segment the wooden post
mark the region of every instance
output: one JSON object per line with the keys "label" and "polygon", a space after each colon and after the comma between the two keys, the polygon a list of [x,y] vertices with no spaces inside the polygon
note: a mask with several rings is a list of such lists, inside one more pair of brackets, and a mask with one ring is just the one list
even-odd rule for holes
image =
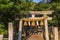
{"label": "wooden post", "polygon": [[22,20],[20,20],[19,25],[19,31],[18,40],[22,40]]}
{"label": "wooden post", "polygon": [[34,18],[35,16],[33,13],[32,17]]}
{"label": "wooden post", "polygon": [[54,32],[54,40],[58,40],[58,27],[54,27],[53,30],[54,28],[53,32],[54,30],[53,34]]}
{"label": "wooden post", "polygon": [[45,36],[46,40],[49,40],[49,36],[48,29],[48,23],[46,19],[44,20],[45,24]]}
{"label": "wooden post", "polygon": [[30,21],[28,21],[29,27],[30,25]]}
{"label": "wooden post", "polygon": [[36,21],[37,25],[39,25],[38,21]]}
{"label": "wooden post", "polygon": [[3,40],[3,34],[0,34],[0,40]]}
{"label": "wooden post", "polygon": [[13,24],[14,23],[10,22],[8,24],[8,36],[9,34],[8,39],[9,40],[13,40]]}

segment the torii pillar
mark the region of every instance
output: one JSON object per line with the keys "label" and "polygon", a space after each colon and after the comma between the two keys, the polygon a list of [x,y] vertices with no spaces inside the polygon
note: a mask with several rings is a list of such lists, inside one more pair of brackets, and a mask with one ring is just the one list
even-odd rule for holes
{"label": "torii pillar", "polygon": [[46,40],[49,40],[49,36],[48,29],[48,20],[52,20],[52,18],[50,17],[44,20],[45,24],[45,36]]}
{"label": "torii pillar", "polygon": [[45,24],[45,36],[46,40],[49,40],[49,36],[48,29],[48,25],[47,20],[44,20]]}

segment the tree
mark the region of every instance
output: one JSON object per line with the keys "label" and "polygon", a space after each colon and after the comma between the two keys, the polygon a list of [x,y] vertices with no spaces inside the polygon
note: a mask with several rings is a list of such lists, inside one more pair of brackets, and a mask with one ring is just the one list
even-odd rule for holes
{"label": "tree", "polygon": [[7,30],[6,30],[4,25],[1,21],[0,24],[0,34],[5,34],[6,35],[7,34]]}
{"label": "tree", "polygon": [[[36,3],[36,2],[33,2],[31,0],[21,0],[21,1],[18,0],[6,0],[4,1],[4,0],[0,0],[0,21],[4,22],[6,25],[9,21],[15,21],[15,17],[18,16],[18,15],[21,16],[22,15],[23,16],[23,15],[26,15],[28,11],[44,11],[44,10],[54,10],[54,13],[52,14],[53,15],[53,19],[54,17],[59,19],[60,18],[60,16],[59,16],[60,14],[59,14],[59,11],[60,11],[60,3],[52,3],[52,2],[56,2],[53,0],[51,1],[51,3],[44,4],[44,3]],[[22,3],[21,1],[23,1]],[[56,0],[56,1],[58,1]],[[59,20],[58,21],[59,22]],[[31,2],[30,1],[31,1]],[[57,13],[58,13],[58,14]],[[56,16],[56,17],[55,17]],[[57,16],[58,16],[58,17]],[[54,19],[55,20],[55,19]],[[57,19],[56,20],[57,20]]]}
{"label": "tree", "polygon": [[51,0],[51,2],[58,2],[56,3],[60,2],[60,0]]}

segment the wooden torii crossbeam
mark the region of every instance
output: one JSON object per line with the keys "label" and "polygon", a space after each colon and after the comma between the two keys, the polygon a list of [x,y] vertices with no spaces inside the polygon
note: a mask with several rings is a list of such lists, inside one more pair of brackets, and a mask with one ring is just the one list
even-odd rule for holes
{"label": "wooden torii crossbeam", "polygon": [[53,14],[51,13],[55,11],[29,11],[29,13],[33,15],[34,13],[34,15],[37,14],[43,14],[44,15],[51,14]]}
{"label": "wooden torii crossbeam", "polygon": [[24,18],[21,20],[30,21],[36,21],[43,20],[49,17],[47,17],[46,15],[46,17],[42,17],[32,18]]}
{"label": "wooden torii crossbeam", "polygon": [[52,20],[52,17],[38,17],[36,18],[24,18],[21,20],[30,21],[38,21],[46,19],[48,20]]}

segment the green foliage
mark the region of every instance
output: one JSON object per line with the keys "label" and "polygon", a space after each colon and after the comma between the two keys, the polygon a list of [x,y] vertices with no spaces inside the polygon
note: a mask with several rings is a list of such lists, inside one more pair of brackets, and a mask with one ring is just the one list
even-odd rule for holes
{"label": "green foliage", "polygon": [[52,6],[51,4],[41,4],[40,7],[43,11],[46,10],[50,10]]}
{"label": "green foliage", "polygon": [[0,34],[7,34],[7,30],[6,30],[4,25],[1,21],[0,24]]}
{"label": "green foliage", "polygon": [[56,5],[56,9],[59,10],[60,10],[60,3]]}
{"label": "green foliage", "polygon": [[56,3],[60,2],[60,0],[51,0],[51,2],[56,2]]}
{"label": "green foliage", "polygon": [[3,2],[3,4],[7,4],[10,0],[0,0],[1,5]]}
{"label": "green foliage", "polygon": [[2,10],[2,11],[6,9],[8,9],[12,7],[14,3],[12,2],[7,3],[9,4],[0,4],[0,10]]}
{"label": "green foliage", "polygon": [[[47,4],[43,4],[43,3],[28,2],[29,1],[23,0],[23,2],[20,1],[18,0],[0,0],[0,21],[2,21],[3,20],[3,22],[14,21],[16,16],[16,15],[20,15],[21,16],[22,15],[22,16],[28,14],[26,12],[28,12],[28,11],[47,11],[47,10],[54,10],[54,13],[51,15],[53,17],[53,20],[49,22],[50,24],[55,24],[55,23],[57,24],[60,23],[60,21],[59,21],[60,19],[59,18],[60,18],[60,16],[59,16],[60,14],[59,14],[60,12],[59,12],[60,11],[60,3],[55,3],[55,2],[53,2],[54,0],[52,1],[52,3],[49,4],[48,2]],[[55,19],[55,18],[57,18]],[[57,0],[56,0],[57,1]],[[56,16],[56,17],[55,16]],[[57,22],[58,21],[58,22]]]}
{"label": "green foliage", "polygon": [[35,10],[35,7],[37,3],[33,2],[29,3],[30,4],[29,7],[30,12],[31,11]]}

